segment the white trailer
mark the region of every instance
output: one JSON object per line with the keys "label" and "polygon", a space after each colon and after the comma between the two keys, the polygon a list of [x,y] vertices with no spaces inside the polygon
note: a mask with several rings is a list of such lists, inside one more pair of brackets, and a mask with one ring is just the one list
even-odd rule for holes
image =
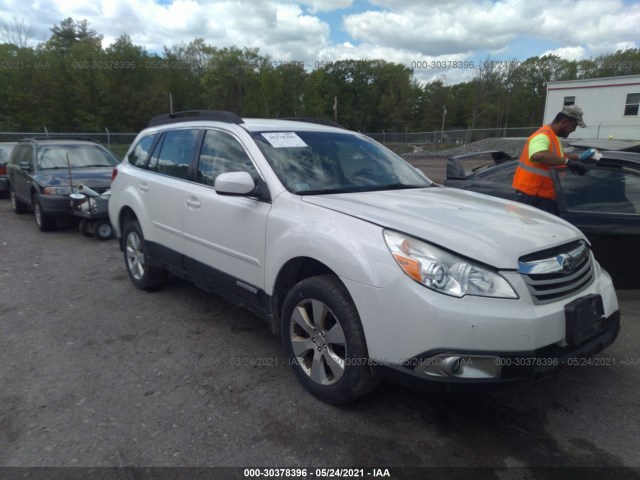
{"label": "white trailer", "polygon": [[550,123],[558,112],[566,105],[578,105],[584,112],[584,118],[587,128],[578,128],[571,138],[596,138],[605,139],[610,138],[619,139],[640,140],[640,75],[625,76],[578,80],[548,82],[545,109],[544,124]]}

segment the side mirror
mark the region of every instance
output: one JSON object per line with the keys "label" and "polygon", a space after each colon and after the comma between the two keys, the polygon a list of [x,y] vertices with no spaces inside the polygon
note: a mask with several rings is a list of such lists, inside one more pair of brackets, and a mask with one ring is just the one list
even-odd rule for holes
{"label": "side mirror", "polygon": [[270,197],[268,189],[266,185],[262,179],[258,180],[257,184],[248,172],[229,172],[223,173],[217,176],[214,185],[216,193],[223,195],[230,195],[254,197],[264,201],[270,201]]}
{"label": "side mirror", "polygon": [[445,178],[448,180],[456,179],[457,180],[463,180],[467,178],[466,172],[462,166],[460,160],[453,158],[448,158],[446,165],[446,173]]}

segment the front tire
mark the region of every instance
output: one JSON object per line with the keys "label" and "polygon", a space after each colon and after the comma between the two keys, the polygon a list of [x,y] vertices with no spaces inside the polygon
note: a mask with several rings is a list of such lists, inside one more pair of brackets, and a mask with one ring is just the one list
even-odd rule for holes
{"label": "front tire", "polygon": [[142,290],[153,290],[158,288],[166,282],[168,275],[167,271],[149,265],[149,255],[144,240],[141,228],[138,222],[134,220],[126,224],[123,231],[124,258],[127,271],[131,280],[136,287]]}
{"label": "front tire", "polygon": [[78,226],[79,232],[83,234],[84,236],[89,237],[93,237],[93,223],[92,221],[85,218],[82,218],[79,223]]}
{"label": "front tire", "polygon": [[298,283],[290,290],[285,299],[282,312],[282,340],[294,372],[306,388],[323,401],[334,404],[344,404],[359,399],[373,389],[378,383],[372,374],[364,334],[358,313],[348,293],[340,281],[333,275],[324,275],[306,279]]}
{"label": "front tire", "polygon": [[38,194],[34,194],[32,203],[36,221],[38,227],[41,232],[46,232],[56,230],[57,226],[57,220],[56,218],[45,213],[42,208]]}

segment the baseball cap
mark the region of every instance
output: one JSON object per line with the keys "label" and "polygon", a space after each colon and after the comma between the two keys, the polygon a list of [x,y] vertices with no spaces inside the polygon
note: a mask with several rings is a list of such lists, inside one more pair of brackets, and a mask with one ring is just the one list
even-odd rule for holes
{"label": "baseball cap", "polygon": [[569,106],[565,106],[562,110],[563,114],[570,118],[575,119],[580,127],[584,128],[587,126],[583,120],[583,113],[582,109],[574,105]]}

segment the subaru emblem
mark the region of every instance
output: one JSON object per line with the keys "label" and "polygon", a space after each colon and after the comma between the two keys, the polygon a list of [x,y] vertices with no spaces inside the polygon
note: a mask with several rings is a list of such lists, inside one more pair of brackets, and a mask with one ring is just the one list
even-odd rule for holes
{"label": "subaru emblem", "polygon": [[558,260],[561,265],[564,272],[566,273],[570,273],[574,271],[576,266],[574,257],[568,254],[563,254],[559,256]]}

